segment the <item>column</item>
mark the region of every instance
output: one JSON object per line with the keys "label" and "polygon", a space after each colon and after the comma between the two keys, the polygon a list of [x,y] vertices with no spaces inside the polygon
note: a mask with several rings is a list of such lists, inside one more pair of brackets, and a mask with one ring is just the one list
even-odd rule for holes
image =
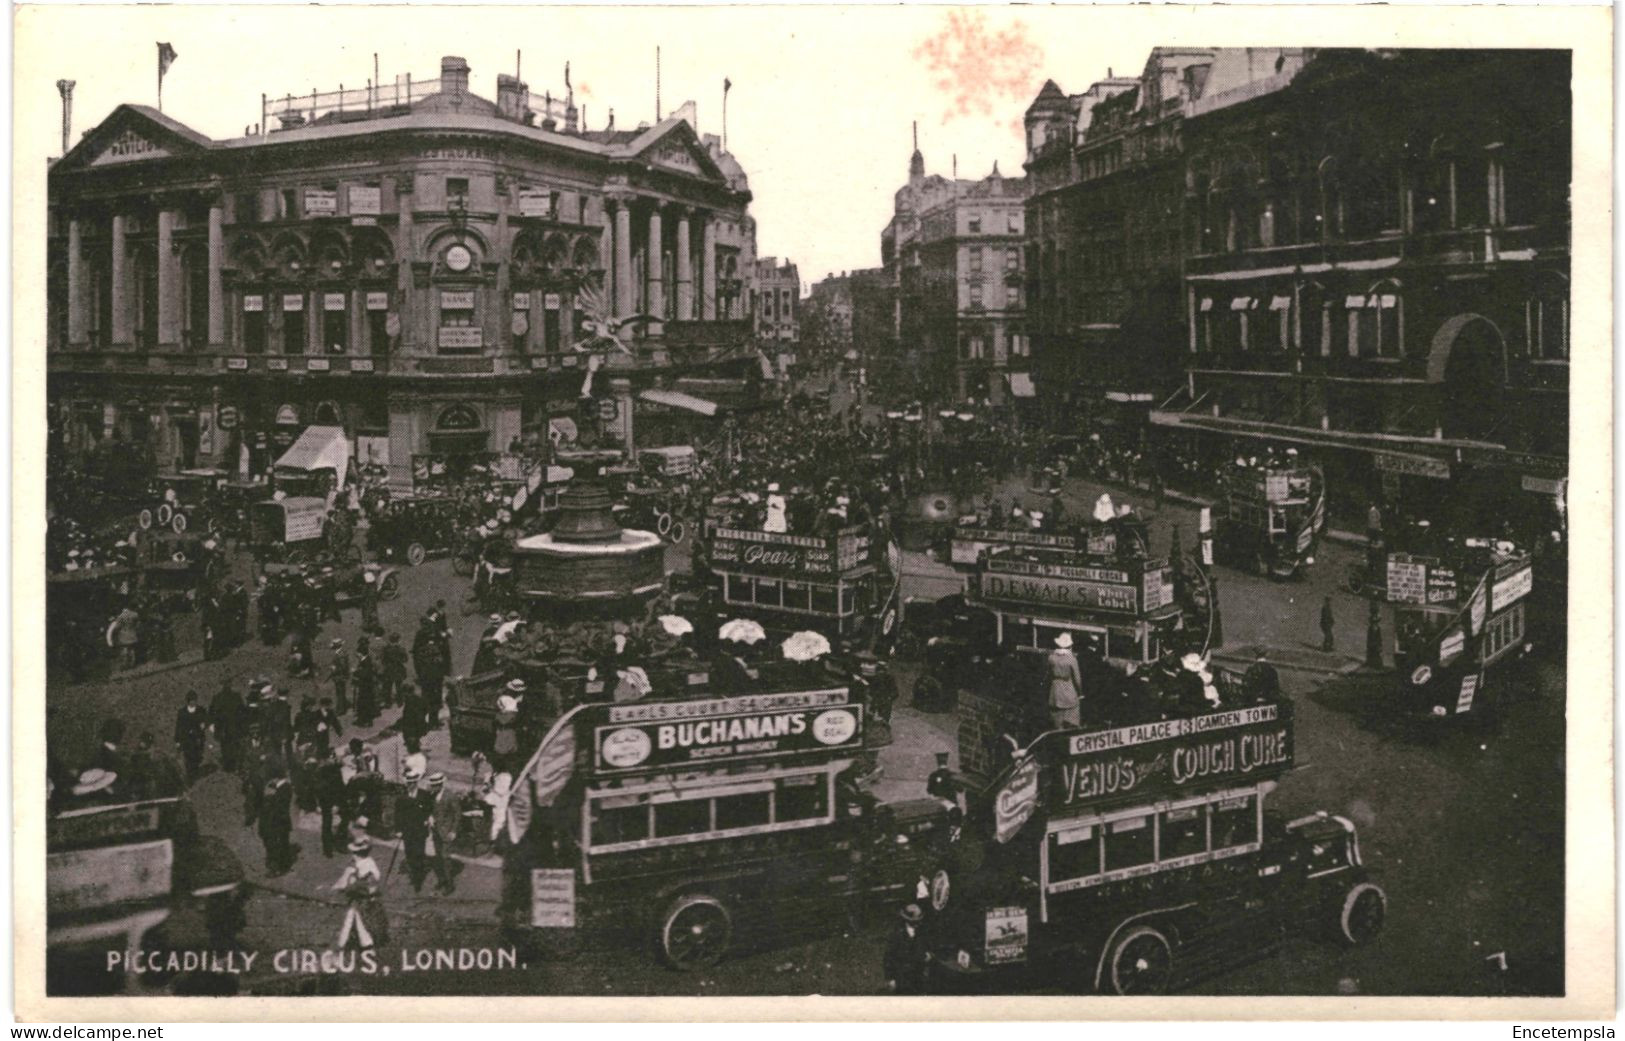
{"label": "column", "polygon": [[676,233],[676,317],[678,321],[691,321],[694,317],[689,211],[685,209],[679,211]]}
{"label": "column", "polygon": [[224,299],[222,273],[224,262],[223,227],[223,203],[217,199],[208,210],[208,345],[212,347],[224,346],[226,340]]}
{"label": "column", "polygon": [[633,313],[633,278],[631,240],[631,215],[629,199],[616,199],[615,204],[615,236],[614,309],[616,317],[624,317]]}
{"label": "column", "polygon": [[707,218],[703,229],[702,282],[700,289],[701,297],[701,319],[707,321],[717,320],[716,265],[716,237],[714,220]]}
{"label": "column", "polygon": [[[397,280],[392,307],[398,318],[400,331],[391,347],[391,353],[398,354],[406,344],[422,344],[415,322],[408,321],[408,301],[415,302],[415,312],[426,312],[420,301],[414,301],[414,262],[416,257],[413,241],[413,221],[414,183],[410,175],[396,180],[398,215],[395,248]],[[392,432],[391,466],[398,465]],[[381,355],[383,350],[374,350]]]}
{"label": "column", "polygon": [[[490,352],[498,355],[515,353],[512,346],[513,291],[511,258],[512,250],[508,209],[509,195],[506,184],[500,184],[496,198],[497,210],[496,239],[494,245],[498,267],[495,283],[496,304],[486,307],[487,324],[494,327],[494,334],[490,339]],[[509,442],[498,437],[496,441],[498,450],[505,451]],[[534,319],[538,311],[527,311],[527,317]]]}
{"label": "column", "polygon": [[[648,280],[647,303],[646,313],[659,318],[665,318],[665,306],[663,257],[664,251],[663,229],[660,204],[656,203],[651,211],[648,223],[648,243],[646,249]],[[649,334],[658,335],[662,329],[660,323],[650,323],[646,330]]]}
{"label": "column", "polygon": [[116,346],[130,347],[133,342],[133,316],[130,305],[129,292],[129,274],[126,242],[127,218],[120,213],[111,219],[111,253],[110,270],[111,292],[111,343]]}
{"label": "column", "polygon": [[159,210],[157,225],[157,285],[158,307],[157,340],[160,349],[178,345],[180,340],[180,285],[179,258],[175,255],[174,236],[177,214],[173,209]]}
{"label": "column", "polygon": [[88,339],[88,313],[85,304],[85,279],[82,255],[82,225],[80,219],[74,218],[69,223],[67,272],[68,282],[68,343],[60,346],[73,346],[86,343]]}

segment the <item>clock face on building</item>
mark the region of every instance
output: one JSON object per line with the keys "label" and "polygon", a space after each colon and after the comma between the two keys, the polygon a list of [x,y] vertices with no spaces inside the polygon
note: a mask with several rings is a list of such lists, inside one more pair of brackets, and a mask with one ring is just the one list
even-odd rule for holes
{"label": "clock face on building", "polygon": [[459,272],[467,271],[472,262],[472,254],[465,246],[458,244],[450,247],[444,255],[445,263],[452,271]]}

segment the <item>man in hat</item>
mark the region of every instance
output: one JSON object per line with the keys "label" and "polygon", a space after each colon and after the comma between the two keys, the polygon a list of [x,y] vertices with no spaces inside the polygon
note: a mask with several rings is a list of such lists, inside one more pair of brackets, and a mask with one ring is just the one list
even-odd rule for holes
{"label": "man in hat", "polygon": [[321,817],[321,836],[323,857],[330,857],[342,847],[345,830],[346,787],[342,767],[330,746],[324,744],[317,747],[317,762],[314,779],[314,793]]}
{"label": "man in hat", "polygon": [[399,634],[391,631],[380,653],[380,673],[382,685],[382,699],[386,707],[401,704],[403,700],[403,692],[402,688],[407,676],[407,652],[401,644]]}
{"label": "man in hat", "polygon": [[497,654],[498,643],[497,634],[504,622],[503,616],[499,613],[494,613],[489,617],[487,627],[481,633],[471,673],[477,674],[495,669],[498,661]]}
{"label": "man in hat", "polygon": [[1050,693],[1049,702],[1053,727],[1058,729],[1081,726],[1081,713],[1082,679],[1079,664],[1072,650],[1073,640],[1070,632],[1063,632],[1055,638],[1055,646],[1048,656],[1048,663],[1050,678]]}
{"label": "man in hat", "polygon": [[122,748],[124,729],[122,720],[115,718],[107,718],[100,727],[101,742],[93,758],[93,766],[114,774],[120,774],[126,771],[127,760]]}
{"label": "man in hat", "polygon": [[181,753],[189,782],[195,780],[201,765],[206,745],[208,728],[207,715],[198,704],[198,693],[194,690],[187,690],[185,697],[185,703],[177,712],[174,740]]}
{"label": "man in hat", "polygon": [[1329,653],[1334,651],[1335,645],[1334,635],[1335,623],[1331,597],[1328,595],[1323,598],[1323,603],[1320,611],[1319,622],[1323,638],[1321,651]]}
{"label": "man in hat", "polygon": [[266,784],[258,818],[258,829],[265,851],[267,875],[271,877],[279,877],[291,869],[294,855],[291,842],[293,794],[291,783],[286,775],[280,773],[273,776]]}
{"label": "man in hat", "polygon": [[419,797],[419,786],[423,776],[420,770],[410,767],[404,773],[405,790],[397,797],[395,805],[395,825],[401,839],[410,881],[414,891],[420,892],[427,871],[425,850],[428,833],[428,815],[425,804]]}
{"label": "man in hat", "polygon": [[926,792],[928,796],[937,800],[948,810],[951,822],[956,824],[963,818],[963,810],[960,803],[960,782],[949,767],[950,752],[942,751],[935,753],[936,769],[927,777]]}
{"label": "man in hat", "polygon": [[413,641],[412,656],[415,675],[423,694],[428,716],[428,726],[432,729],[439,725],[439,720],[443,685],[449,670],[449,662],[443,656],[442,649],[432,617],[426,615],[421,622]]}
{"label": "man in hat", "polygon": [[336,711],[341,717],[350,713],[350,703],[348,694],[350,675],[350,662],[342,639],[336,637],[330,642],[331,656],[329,671],[329,678],[333,686]]}
{"label": "man in hat", "polygon": [[369,950],[390,940],[381,898],[382,875],[373,857],[370,839],[363,835],[352,840],[347,847],[353,858],[333,888],[346,894],[347,906],[336,947],[342,951],[353,946],[361,950]]}
{"label": "man in hat", "polygon": [[262,736],[267,744],[281,755],[284,762],[292,761],[293,711],[289,699],[289,689],[285,686],[273,689],[268,682],[262,687],[259,714]]}
{"label": "man in hat", "polygon": [[1174,708],[1177,713],[1187,717],[1203,714],[1211,709],[1207,694],[1207,684],[1205,678],[1208,666],[1199,653],[1189,652],[1181,658],[1179,671],[1173,682]]}
{"label": "man in hat", "polygon": [[381,633],[378,611],[378,582],[376,573],[371,570],[365,570],[359,600],[363,631],[374,634]]}
{"label": "man in hat", "polygon": [[888,937],[883,957],[883,968],[888,992],[904,995],[917,995],[925,993],[929,970],[930,955],[922,934],[923,911],[918,903],[910,903],[900,911],[898,921]]}
{"label": "man in hat", "polygon": [[449,846],[455,834],[458,811],[456,806],[446,793],[444,773],[437,771],[427,776],[417,798],[426,820],[426,831],[433,848],[428,856],[437,881],[437,891],[443,895],[450,895],[454,890],[454,883],[449,869],[448,854]]}
{"label": "man in hat", "polygon": [[1266,651],[1261,648],[1258,652],[1254,664],[1249,667],[1243,678],[1244,687],[1256,702],[1269,702],[1278,699],[1281,689],[1278,671],[1268,661]]}
{"label": "man in hat", "polygon": [[427,704],[423,696],[411,682],[403,682],[402,710],[397,725],[408,748],[415,749],[421,745],[422,740],[429,730]]}
{"label": "man in hat", "polygon": [[364,636],[358,640],[355,659],[351,668],[351,675],[355,696],[355,722],[361,726],[370,726],[378,714],[377,695],[377,673],[368,638]]}

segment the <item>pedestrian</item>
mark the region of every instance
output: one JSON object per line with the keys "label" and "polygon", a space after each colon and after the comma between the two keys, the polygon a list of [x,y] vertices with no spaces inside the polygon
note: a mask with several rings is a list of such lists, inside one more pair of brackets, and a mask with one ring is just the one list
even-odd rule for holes
{"label": "pedestrian", "polygon": [[360,597],[360,606],[363,631],[374,634],[382,633],[379,625],[378,606],[377,577],[373,571],[368,570],[363,573],[363,584]]}
{"label": "pedestrian", "polygon": [[512,771],[518,751],[518,721],[522,699],[526,697],[527,689],[524,680],[516,678],[507,683],[504,691],[497,699],[492,744],[492,761],[501,769]]}
{"label": "pedestrian", "polygon": [[449,670],[449,663],[444,655],[433,620],[426,616],[421,623],[413,642],[412,654],[414,669],[418,684],[423,694],[428,716],[428,726],[431,730],[439,727],[443,686]]}
{"label": "pedestrian", "polygon": [[258,829],[265,851],[267,876],[278,877],[290,871],[293,859],[293,850],[291,844],[293,793],[290,781],[284,773],[272,777],[265,787],[264,796],[258,817]]}
{"label": "pedestrian", "polygon": [[1320,613],[1319,622],[1323,638],[1321,648],[1323,652],[1332,652],[1335,648],[1334,632],[1335,622],[1331,597],[1328,595],[1324,597]]}
{"label": "pedestrian", "polygon": [[1374,601],[1369,604],[1366,650],[1366,665],[1371,668],[1378,669],[1382,668],[1384,663],[1380,605]]}
{"label": "pedestrian", "polygon": [[115,774],[122,775],[127,773],[126,757],[121,747],[123,742],[124,724],[120,719],[110,718],[104,721],[100,729],[101,742],[93,758],[91,766]]}
{"label": "pedestrian", "polygon": [[352,945],[364,951],[389,941],[388,925],[381,899],[382,877],[376,861],[371,857],[371,841],[362,835],[354,840],[347,847],[353,858],[333,888],[345,894],[347,905],[337,944],[339,950],[349,949]]}
{"label": "pedestrian", "polygon": [[899,919],[887,940],[883,958],[883,968],[888,992],[904,995],[925,994],[928,977],[930,954],[924,942],[921,927],[924,915],[919,904],[910,902],[899,914]]}
{"label": "pedestrian", "polygon": [[403,683],[402,709],[397,725],[409,748],[419,746],[429,729],[427,705],[423,697],[411,683]]}
{"label": "pedestrian", "polygon": [[291,762],[293,732],[292,709],[289,700],[288,687],[274,688],[268,683],[263,686],[259,710],[262,738],[270,749],[281,756],[284,763]]}
{"label": "pedestrian", "polygon": [[240,784],[244,802],[244,827],[251,827],[257,823],[263,804],[265,787],[269,779],[267,752],[259,735],[259,728],[256,723],[249,727],[247,742],[243,751],[243,768]]}
{"label": "pedestrian", "polygon": [[198,693],[194,690],[187,690],[185,697],[185,703],[177,714],[174,740],[182,755],[188,782],[194,781],[200,769],[207,741],[208,726],[207,715],[198,705]]}
{"label": "pedestrian", "polygon": [[376,665],[371,655],[369,640],[363,636],[357,643],[355,660],[352,666],[351,679],[355,696],[355,720],[358,725],[370,726],[378,714],[376,693],[377,679]]}
{"label": "pedestrian", "polygon": [[113,622],[109,632],[110,643],[114,643],[118,650],[120,665],[123,669],[131,669],[137,664],[140,636],[141,618],[132,605],[126,604],[119,612]]}
{"label": "pedestrian", "polygon": [[397,797],[395,805],[395,827],[401,840],[410,882],[415,892],[420,892],[427,870],[425,849],[428,835],[428,818],[427,807],[419,797],[418,786],[422,779],[422,772],[409,767],[403,776],[406,786],[405,791]]}
{"label": "pedestrian", "polygon": [[321,816],[322,855],[327,858],[342,847],[348,815],[346,811],[347,803],[343,769],[330,746],[321,746],[318,751],[318,762],[315,781],[316,800]]}
{"label": "pedestrian", "polygon": [[348,715],[351,707],[349,698],[350,662],[342,639],[336,637],[330,642],[331,658],[328,677],[333,685],[336,711],[340,716]]}
{"label": "pedestrian", "polygon": [[436,772],[427,776],[425,788],[418,795],[425,815],[429,847],[427,853],[437,880],[437,891],[443,895],[451,894],[455,887],[449,868],[448,851],[455,834],[458,810],[445,791],[445,773]]}
{"label": "pedestrian", "polygon": [[235,773],[239,769],[240,751],[246,728],[242,701],[228,677],[222,680],[221,688],[212,700],[209,709],[210,719],[219,748],[222,767],[229,772]]}
{"label": "pedestrian", "polygon": [[1050,677],[1050,709],[1053,726],[1058,729],[1081,726],[1081,709],[1082,679],[1078,662],[1072,651],[1073,641],[1070,632],[1063,632],[1055,638],[1055,646],[1048,658]]}
{"label": "pedestrian", "polygon": [[382,685],[382,701],[386,707],[401,704],[403,700],[403,688],[407,674],[407,654],[400,642],[399,633],[390,632],[380,654],[380,674]]}

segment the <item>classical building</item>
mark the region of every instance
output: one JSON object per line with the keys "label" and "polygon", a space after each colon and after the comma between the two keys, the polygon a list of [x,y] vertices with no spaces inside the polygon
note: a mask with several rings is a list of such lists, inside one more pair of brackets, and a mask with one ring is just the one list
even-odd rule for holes
{"label": "classical building", "polygon": [[1181,126],[1196,104],[1271,90],[1288,81],[1303,64],[1302,50],[1227,48],[1154,48],[1137,78],[1108,75],[1079,95],[1068,95],[1048,80],[1025,114],[1030,192],[1027,204],[1027,267],[1036,381],[1049,414],[1089,425],[1132,417],[1142,423],[1149,404],[1166,397],[1182,378],[1185,320],[1181,282],[1184,175]]}
{"label": "classical building", "polygon": [[1011,396],[1032,397],[1025,318],[1022,250],[1026,177],[1004,178],[996,167],[981,181],[926,177],[923,157],[917,146],[911,158],[909,184],[896,193],[893,219],[882,234],[882,256],[894,293],[894,329],[905,371],[912,371],[922,396],[1006,403]]}
{"label": "classical building", "polygon": [[1457,512],[1468,529],[1509,519],[1539,522],[1561,507],[1568,440],[1571,69],[1567,51],[1319,51],[1289,84],[1230,104],[1193,102],[1183,124],[1187,224],[1184,299],[1187,327],[1185,388],[1151,418],[1215,450],[1268,443],[1302,448],[1327,466],[1333,510],[1357,524],[1367,503],[1381,499],[1434,518]]}
{"label": "classical building", "polygon": [[448,56],[437,80],[266,101],[263,123],[239,138],[214,140],[147,106],[122,104],[51,166],[47,347],[55,445],[73,452],[110,438],[149,446],[159,466],[220,465],[259,471],[309,423],[343,426],[362,462],[377,461],[404,475],[414,454],[503,450],[522,435],[544,433],[554,413],[573,413],[584,382],[586,317],[646,317],[622,333],[634,352],[620,361],[618,422],[625,428],[630,393],[653,390],[690,367],[737,359],[753,365],[748,310],[755,232],[746,175],[713,135],[700,136],[686,117],[630,129],[587,129],[571,95],[538,97],[514,77],[499,76],[495,102],[470,92],[467,62]]}

